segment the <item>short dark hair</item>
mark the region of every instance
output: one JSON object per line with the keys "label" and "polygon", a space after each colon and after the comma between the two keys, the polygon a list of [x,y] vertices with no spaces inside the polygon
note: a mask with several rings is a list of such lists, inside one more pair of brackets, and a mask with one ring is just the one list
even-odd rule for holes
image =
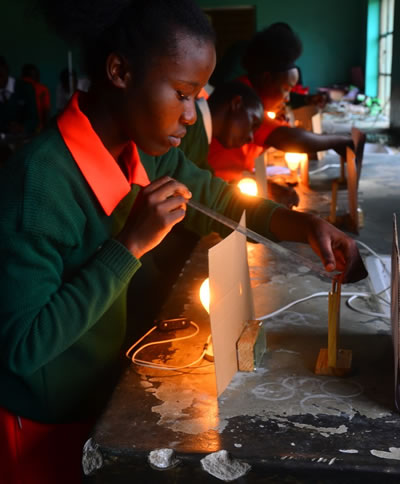
{"label": "short dark hair", "polygon": [[228,103],[236,96],[241,95],[245,107],[263,107],[262,101],[254,90],[249,86],[239,81],[231,81],[218,85],[213,91],[208,100],[209,105],[216,108]]}
{"label": "short dark hair", "polygon": [[37,79],[39,72],[37,67],[35,64],[27,63],[28,64],[24,64],[21,70],[21,73],[22,77],[35,78]]}
{"label": "short dark hair", "polygon": [[267,28],[255,34],[244,54],[242,60],[242,64],[249,75],[256,75],[265,72],[283,72],[295,67],[294,63],[302,53],[302,45],[301,40],[288,24],[281,22],[271,25]]}
{"label": "short dark hair", "polygon": [[173,55],[176,47],[176,41],[180,33],[191,35],[196,37],[200,40],[215,42],[215,35],[210,22],[194,0],[55,0],[40,0],[42,8],[50,24],[65,37],[78,39],[83,50],[89,74],[93,77],[97,76],[110,52],[118,52],[125,56],[135,67],[138,72],[145,70],[154,55]]}

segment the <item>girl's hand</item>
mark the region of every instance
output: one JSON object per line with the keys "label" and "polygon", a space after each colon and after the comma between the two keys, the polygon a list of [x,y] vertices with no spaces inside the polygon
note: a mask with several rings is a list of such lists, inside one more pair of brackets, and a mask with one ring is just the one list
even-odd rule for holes
{"label": "girl's hand", "polygon": [[162,177],[141,190],[122,231],[117,238],[136,258],[139,258],[159,244],[170,231],[174,225],[181,221],[184,217],[186,212],[186,203],[192,196],[187,187],[175,180],[169,177]]}
{"label": "girl's hand", "polygon": [[367,277],[368,273],[364,265],[355,242],[352,238],[349,237],[332,225],[324,220],[314,216],[309,228],[308,237],[308,241],[313,250],[318,254],[322,261],[327,272],[336,270],[341,272],[340,278],[341,282],[346,283],[355,282]]}
{"label": "girl's hand", "polygon": [[270,229],[277,238],[282,241],[291,241],[308,243],[317,255],[318,254],[322,261],[326,270],[329,272],[336,270],[343,273],[339,276],[342,282],[355,282],[364,278],[368,275],[354,240],[326,221],[319,217],[309,214],[297,212],[281,208],[277,208],[271,218],[270,225]]}

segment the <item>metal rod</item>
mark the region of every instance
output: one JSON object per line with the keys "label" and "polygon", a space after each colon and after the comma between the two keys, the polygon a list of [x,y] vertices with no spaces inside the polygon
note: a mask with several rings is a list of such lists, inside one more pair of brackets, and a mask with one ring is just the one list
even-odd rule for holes
{"label": "metal rod", "polygon": [[302,264],[310,269],[326,278],[333,279],[335,275],[327,272],[310,260],[268,239],[252,230],[242,226],[237,222],[209,208],[194,200],[190,199],[188,202],[188,206],[219,222],[233,230],[236,230],[247,237],[262,244],[281,256],[292,259],[294,258]]}

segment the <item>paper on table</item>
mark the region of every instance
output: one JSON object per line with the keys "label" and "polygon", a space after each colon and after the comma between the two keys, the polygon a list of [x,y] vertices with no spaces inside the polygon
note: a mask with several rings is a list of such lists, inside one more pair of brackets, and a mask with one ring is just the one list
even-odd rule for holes
{"label": "paper on table", "polygon": [[265,168],[265,170],[266,176],[285,175],[290,175],[290,171],[288,167],[277,165],[270,165]]}
{"label": "paper on table", "polygon": [[258,191],[258,196],[262,197],[266,199],[267,197],[267,186],[266,169],[265,164],[264,153],[255,159],[255,173]]}
{"label": "paper on table", "polygon": [[[322,134],[322,116],[320,112],[317,112],[311,119],[312,125],[312,129],[313,133],[320,134]],[[317,152],[317,159],[320,161],[325,157],[326,151],[321,151]]]}
{"label": "paper on table", "polygon": [[[247,320],[254,320],[254,307],[250,281],[247,254],[246,237],[239,232],[235,231],[209,250],[210,309],[210,317],[216,377],[217,393],[219,397],[238,370],[236,344]],[[245,226],[245,214],[243,214],[240,224]]]}
{"label": "paper on table", "polygon": [[362,165],[364,149],[365,145],[366,137],[365,133],[361,132],[358,128],[352,127],[352,138],[354,146],[354,150],[356,163],[357,175],[357,180],[359,181],[361,174]]}
{"label": "paper on table", "polygon": [[399,298],[400,298],[399,291],[399,255],[398,236],[396,215],[393,213],[393,238],[392,249],[391,272],[391,312],[392,336],[394,349],[395,381],[394,389],[395,397],[395,404],[398,411],[400,411],[400,391],[398,378],[399,370],[400,341],[399,328],[399,311],[400,307]]}

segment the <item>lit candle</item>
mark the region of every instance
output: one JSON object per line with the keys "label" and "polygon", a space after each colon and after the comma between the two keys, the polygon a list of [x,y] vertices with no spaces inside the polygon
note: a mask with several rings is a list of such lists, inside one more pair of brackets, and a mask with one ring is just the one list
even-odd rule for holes
{"label": "lit candle", "polygon": [[251,178],[243,178],[243,179],[239,181],[237,185],[240,191],[244,194],[252,196],[257,196],[258,194],[258,189],[257,184],[255,180]]}
{"label": "lit candle", "polygon": [[289,153],[285,153],[285,160],[288,167],[291,171],[297,171],[298,167],[299,167],[300,163],[304,162],[308,160],[308,155],[305,153],[291,153],[287,152]]}
{"label": "lit candle", "polygon": [[276,113],[274,112],[267,112],[267,116],[271,119],[275,119],[276,117]]}

